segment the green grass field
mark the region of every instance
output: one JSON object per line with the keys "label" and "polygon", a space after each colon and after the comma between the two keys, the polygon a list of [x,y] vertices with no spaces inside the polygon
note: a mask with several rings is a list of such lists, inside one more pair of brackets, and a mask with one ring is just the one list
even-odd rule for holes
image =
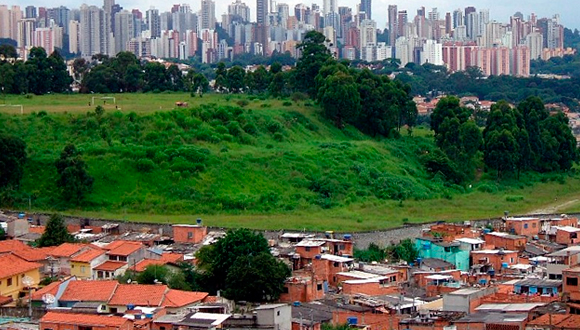
{"label": "green grass field", "polygon": [[[445,220],[455,221],[499,217],[507,210],[514,214],[543,211],[572,213],[580,210],[580,177],[571,174],[529,175],[521,179],[498,183],[486,173],[469,187],[449,185],[427,173],[421,164],[421,155],[434,148],[431,131],[416,127],[412,138],[403,131],[399,140],[374,140],[349,127],[341,132],[320,116],[318,108],[307,101],[273,100],[242,96],[207,95],[194,98],[185,93],[116,95],[118,109],[107,100],[105,117],[99,119],[93,114],[94,106],[88,105],[94,95],[7,96],[6,104],[23,104],[25,115],[21,117],[19,109],[0,108],[0,130],[16,134],[27,142],[29,158],[20,190],[4,198],[4,207],[27,209],[29,197],[35,211],[58,211],[66,214],[134,221],[192,223],[199,216],[210,226],[245,227],[260,229],[295,229],[353,231],[383,229],[403,224]],[[96,185],[81,209],[63,203],[54,184],[57,178],[53,163],[66,143],[75,143],[83,152]],[[176,101],[187,101],[192,109],[175,108]]]}

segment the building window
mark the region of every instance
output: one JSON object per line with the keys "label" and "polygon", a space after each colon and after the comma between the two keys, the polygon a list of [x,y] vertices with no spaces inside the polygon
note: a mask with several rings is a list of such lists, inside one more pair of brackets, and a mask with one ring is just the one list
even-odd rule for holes
{"label": "building window", "polygon": [[334,262],[333,266],[335,267],[339,267],[339,262]]}
{"label": "building window", "polygon": [[12,278],[8,278],[7,280],[7,284],[8,288],[10,286],[12,286]]}
{"label": "building window", "polygon": [[444,247],[444,251],[447,252],[451,252],[451,248],[449,247]]}
{"label": "building window", "polygon": [[125,256],[121,256],[117,259],[120,261],[127,261],[127,257]]}
{"label": "building window", "polygon": [[162,327],[161,325],[160,330],[166,330],[166,329],[163,325]]}
{"label": "building window", "polygon": [[81,273],[85,273],[86,267],[85,266],[81,266]]}
{"label": "building window", "polygon": [[288,287],[284,286],[286,287],[283,287],[283,293],[289,293],[289,291]]}
{"label": "building window", "polygon": [[578,286],[578,278],[574,277],[566,277],[566,285],[573,286]]}
{"label": "building window", "polygon": [[309,247],[305,247],[305,251],[308,252],[310,252],[311,248]]}
{"label": "building window", "polygon": [[75,267],[74,263],[72,266],[71,264],[71,269],[74,269]]}
{"label": "building window", "polygon": [[523,227],[525,228],[523,229],[528,229],[528,225],[526,222]]}
{"label": "building window", "polygon": [[277,316],[280,316],[280,311],[277,311]]}
{"label": "building window", "polygon": [[322,290],[322,284],[317,284],[317,289],[318,291]]}
{"label": "building window", "polygon": [[188,232],[188,236],[187,234],[188,239],[192,239],[193,237],[193,232]]}
{"label": "building window", "polygon": [[537,224],[535,222],[533,223],[532,224],[532,228],[536,228]]}

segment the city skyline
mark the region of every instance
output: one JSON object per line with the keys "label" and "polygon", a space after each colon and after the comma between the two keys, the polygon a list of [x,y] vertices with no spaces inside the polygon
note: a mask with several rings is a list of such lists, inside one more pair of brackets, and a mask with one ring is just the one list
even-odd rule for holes
{"label": "city skyline", "polygon": [[[572,9],[578,3],[573,0],[561,0],[548,3],[540,0],[520,1],[510,1],[502,4],[492,0],[433,0],[429,1],[421,0],[372,0],[372,17],[377,23],[377,28],[384,29],[387,25],[387,9],[389,5],[396,5],[401,9],[406,9],[409,13],[413,13],[422,6],[428,10],[435,7],[442,13],[451,12],[458,8],[473,6],[477,9],[489,9],[491,19],[501,22],[509,22],[509,17],[519,11],[527,18],[532,12],[540,17],[549,17],[559,13],[561,22],[566,27],[572,29],[580,28],[580,20],[574,12],[563,10],[567,7]],[[130,0],[122,0],[116,2],[126,10],[138,9],[144,12],[153,6],[161,12],[170,10],[174,4],[188,4],[194,12],[201,10],[201,1],[178,1],[170,2],[161,5],[157,2],[149,0],[144,1]],[[69,0],[63,0],[57,3],[49,5],[39,0],[19,0],[1,3],[9,6],[18,5],[23,8],[28,5],[49,7],[62,5],[71,9],[78,8],[84,3],[101,7],[104,2],[97,0],[80,2]],[[218,20],[222,13],[227,13],[227,7],[234,1],[224,0],[217,0],[215,4],[215,13]],[[303,3],[310,6],[313,2],[322,8],[324,1],[320,0],[311,1],[291,0],[278,0],[277,3],[286,3],[292,8],[295,4]],[[338,6],[346,6],[355,9],[361,0],[338,0]],[[256,22],[256,0],[250,0],[245,2],[251,10],[251,20]]]}

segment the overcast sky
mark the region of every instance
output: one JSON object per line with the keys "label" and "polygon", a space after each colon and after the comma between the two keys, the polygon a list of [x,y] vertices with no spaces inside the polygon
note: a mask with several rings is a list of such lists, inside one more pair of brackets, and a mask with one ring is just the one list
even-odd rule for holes
{"label": "overcast sky", "polygon": [[[578,0],[456,0],[372,0],[372,18],[378,22],[377,27],[382,28],[386,26],[387,9],[390,4],[398,5],[399,10],[404,9],[408,11],[410,20],[415,16],[417,8],[424,6],[429,12],[433,7],[437,7],[442,19],[446,12],[459,8],[464,8],[468,6],[474,6],[478,9],[490,9],[490,19],[505,23],[509,22],[509,17],[518,11],[522,12],[526,19],[531,13],[535,13],[539,17],[551,17],[555,14],[560,14],[562,24],[569,28],[580,28],[579,7]],[[137,8],[143,12],[153,6],[161,11],[169,11],[173,3],[183,3],[183,0],[166,1],[144,0],[116,0],[122,7],[129,10]],[[234,0],[216,0],[216,15],[219,22],[221,19],[221,15],[227,11],[227,5]],[[276,0],[280,3],[284,2],[290,4],[291,14],[293,10],[293,6],[299,3],[304,3],[310,6],[313,2],[318,4],[322,7],[322,0]],[[48,6],[64,5],[70,8],[78,8],[82,2],[77,0],[56,0]],[[47,2],[43,0],[18,0],[15,4],[23,7],[27,5],[47,6]],[[354,9],[359,0],[338,0],[338,6],[348,6]],[[255,20],[256,14],[255,9],[257,0],[242,0],[252,8],[251,19]],[[201,0],[186,1],[194,11],[199,11]],[[102,6],[102,1],[96,0],[86,0],[86,4]]]}

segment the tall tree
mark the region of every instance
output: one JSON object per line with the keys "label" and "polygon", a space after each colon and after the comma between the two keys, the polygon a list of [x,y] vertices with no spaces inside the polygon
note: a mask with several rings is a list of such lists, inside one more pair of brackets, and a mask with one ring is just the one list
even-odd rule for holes
{"label": "tall tree", "polygon": [[330,52],[324,44],[326,38],[322,33],[312,30],[305,34],[303,42],[298,45],[297,48],[302,54],[295,68],[295,88],[300,91],[306,92],[312,97],[316,97],[317,93],[314,83],[314,79],[318,75],[319,71],[331,56]]}
{"label": "tall tree", "polygon": [[360,109],[360,95],[353,77],[342,72],[339,72],[327,77],[319,91],[318,98],[322,107],[326,117],[334,121],[337,128],[343,128],[343,121],[349,121],[358,117]]}
{"label": "tall tree", "polygon": [[26,143],[20,138],[3,134],[0,134],[0,190],[7,187],[18,187],[19,184],[24,172],[24,169],[27,157],[26,152]]}
{"label": "tall tree", "polygon": [[70,84],[72,83],[72,79],[68,73],[66,64],[62,56],[56,50],[48,57],[48,69],[50,73],[50,80],[51,82],[49,90],[56,93],[62,93],[70,90]]}
{"label": "tall tree", "polygon": [[245,71],[241,66],[235,65],[228,70],[226,75],[227,87],[230,92],[235,93],[240,93],[245,87],[245,75],[246,75]]}
{"label": "tall tree", "polygon": [[66,201],[78,205],[83,201],[87,194],[92,191],[93,183],[94,179],[88,173],[86,163],[81,159],[81,154],[73,144],[69,144],[63,150],[60,157],[55,164],[58,175],[57,185],[60,189],[62,198]]}
{"label": "tall tree", "polygon": [[38,239],[37,243],[38,247],[42,247],[57,246],[69,242],[74,242],[75,240],[73,236],[68,232],[62,216],[57,214],[50,215],[51,216],[46,224],[45,230],[41,237]]}

